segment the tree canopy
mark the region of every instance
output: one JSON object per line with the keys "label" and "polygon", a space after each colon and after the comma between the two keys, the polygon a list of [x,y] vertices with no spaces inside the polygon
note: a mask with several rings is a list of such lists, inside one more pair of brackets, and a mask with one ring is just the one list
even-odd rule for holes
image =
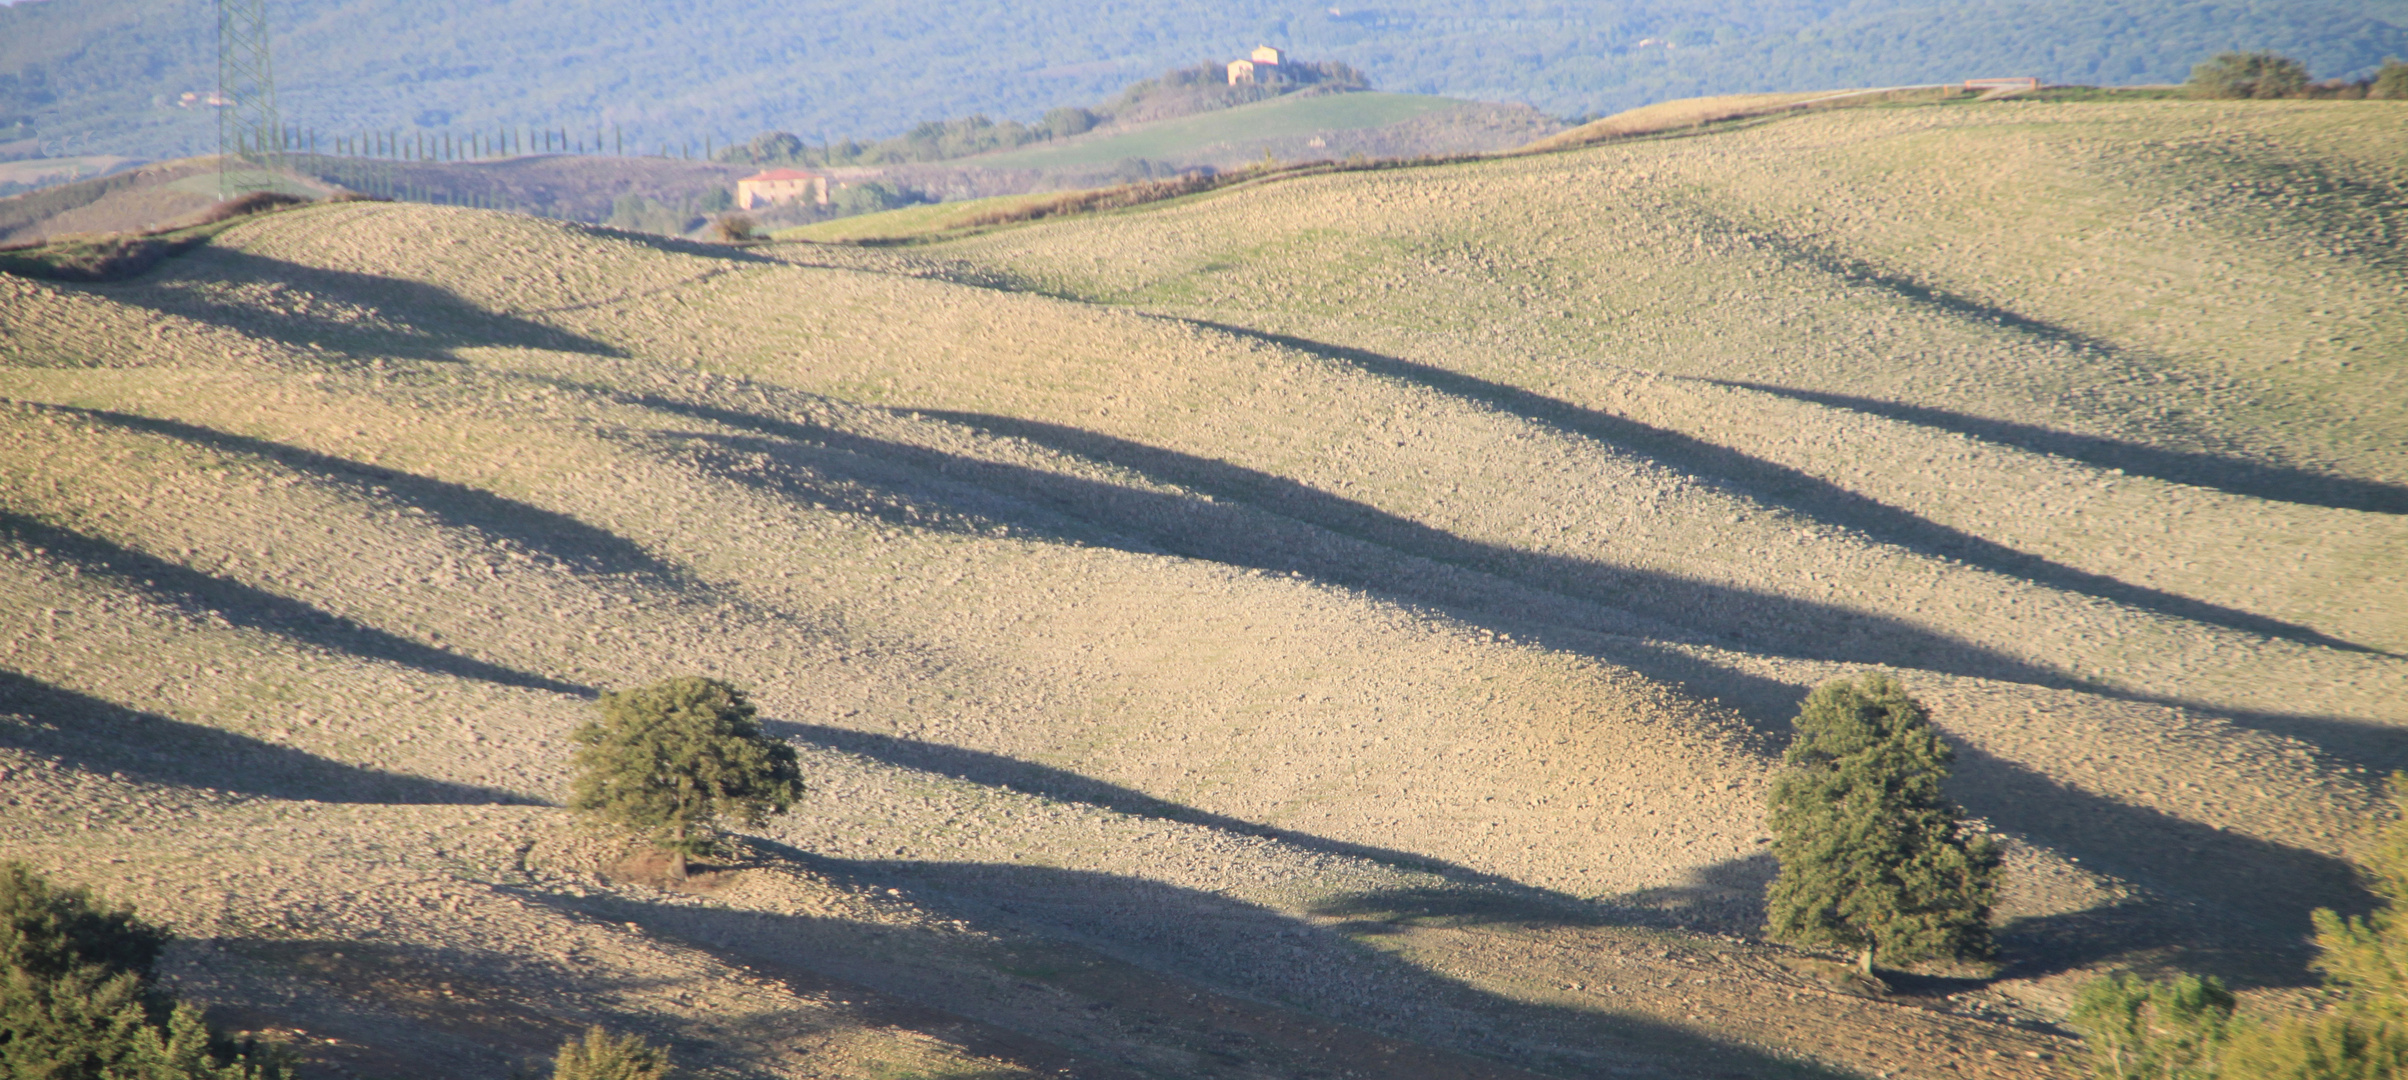
{"label": "tree canopy", "polygon": [[0,1076],[69,1080],[279,1080],[287,1074],[276,1054],[250,1045],[237,1046],[212,1034],[196,1009],[175,1000],[152,984],[153,965],[168,936],[124,909],[105,907],[83,890],[57,888],[23,863],[0,861]]}
{"label": "tree canopy", "polygon": [[574,732],[576,777],[571,807],[631,829],[676,856],[675,873],[684,877],[687,856],[707,853],[713,845],[715,825],[724,818],[756,826],[771,814],[784,812],[803,791],[795,751],[764,734],[755,719],[756,710],[739,689],[719,680],[693,676],[672,678],[636,689],[602,694],[598,718]]}
{"label": "tree canopy", "polygon": [[2298,61],[2269,52],[2225,52],[2193,67],[2187,86],[2194,95],[2213,98],[2281,98],[2299,95],[2309,87],[2308,69]]}
{"label": "tree canopy", "polygon": [[1954,755],[1930,724],[1926,713],[1892,678],[1870,674],[1854,681],[1836,681],[1813,690],[1793,722],[1797,732],[1770,793],[1770,826],[1780,870],[1767,895],[1770,936],[1792,944],[1850,948],[1869,972],[1878,958],[1901,962],[1930,958],[1986,956],[1992,950],[1988,919],[1997,889],[1999,854],[1988,838],[1967,836],[1959,823],[1960,811],[1941,791]]}

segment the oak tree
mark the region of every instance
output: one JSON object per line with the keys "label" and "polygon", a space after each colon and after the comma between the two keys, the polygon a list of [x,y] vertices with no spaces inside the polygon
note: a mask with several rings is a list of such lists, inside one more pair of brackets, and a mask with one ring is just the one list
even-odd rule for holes
{"label": "oak tree", "polygon": [[632,690],[602,694],[599,717],[574,732],[576,777],[571,805],[576,809],[634,830],[672,855],[674,877],[685,879],[688,856],[711,851],[718,821],[729,818],[751,826],[787,809],[803,790],[794,749],[762,733],[753,706],[740,690],[720,680],[691,676],[674,678]]}

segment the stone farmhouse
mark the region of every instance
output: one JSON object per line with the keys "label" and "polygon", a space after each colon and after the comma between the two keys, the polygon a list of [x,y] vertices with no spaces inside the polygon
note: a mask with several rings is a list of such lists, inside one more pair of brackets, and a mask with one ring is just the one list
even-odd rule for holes
{"label": "stone farmhouse", "polygon": [[1233,86],[1267,81],[1269,76],[1276,74],[1284,59],[1282,50],[1268,46],[1261,46],[1252,51],[1250,58],[1232,61],[1227,66],[1228,84]]}
{"label": "stone farmhouse", "polygon": [[826,205],[829,201],[829,182],[825,175],[794,169],[772,169],[738,180],[736,187],[736,202],[740,208],[748,210],[761,206],[807,199],[818,205]]}

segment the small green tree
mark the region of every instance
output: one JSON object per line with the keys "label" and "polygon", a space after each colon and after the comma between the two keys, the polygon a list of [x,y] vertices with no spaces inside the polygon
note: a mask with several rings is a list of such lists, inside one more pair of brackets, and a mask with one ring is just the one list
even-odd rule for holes
{"label": "small green tree", "polygon": [[604,693],[599,704],[601,717],[574,732],[576,777],[571,807],[636,830],[672,854],[674,877],[685,879],[688,855],[707,853],[712,848],[716,821],[728,817],[755,826],[769,815],[784,812],[803,791],[794,749],[761,733],[754,707],[737,688],[718,680],[681,676],[630,691]]}
{"label": "small green tree", "polygon": [[2298,96],[2306,91],[2309,81],[2308,70],[2300,62],[2269,52],[2226,52],[2194,66],[2187,87],[2192,96],[2211,98],[2251,98],[2266,99]]}
{"label": "small green tree", "polygon": [[280,1080],[288,1074],[281,1054],[272,1048],[234,1044],[212,1034],[197,1011],[152,985],[153,963],[167,939],[164,933],[135,919],[130,910],[102,908],[83,890],[58,889],[20,862],[0,862],[0,1076],[69,1080]]}
{"label": "small green tree", "polygon": [[1773,852],[1781,865],[1767,897],[1769,935],[1785,943],[1851,948],[1868,974],[1878,958],[1899,962],[1938,957],[1981,957],[1992,952],[1988,917],[1996,894],[2000,854],[1989,839],[1964,835],[1959,811],[1941,791],[1954,753],[1931,727],[1925,712],[1893,679],[1871,673],[1855,681],[1839,680],[1813,690],[1793,722],[1797,733],[1769,795]]}
{"label": "small green tree", "polygon": [[667,1080],[675,1074],[667,1054],[636,1035],[615,1036],[598,1026],[566,1042],[556,1057],[552,1080]]}
{"label": "small green tree", "polygon": [[2408,62],[2394,58],[2386,59],[2369,85],[2367,97],[2377,99],[2408,100]]}

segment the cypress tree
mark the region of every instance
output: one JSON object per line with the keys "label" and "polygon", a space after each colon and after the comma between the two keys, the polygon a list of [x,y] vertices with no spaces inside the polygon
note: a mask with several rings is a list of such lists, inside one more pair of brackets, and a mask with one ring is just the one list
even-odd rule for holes
{"label": "cypress tree", "polygon": [[703,677],[678,677],[629,691],[604,693],[599,704],[601,717],[574,732],[576,776],[571,807],[636,831],[673,855],[673,876],[685,878],[687,856],[710,851],[716,820],[728,816],[752,825],[786,809],[802,792],[795,751],[761,732],[751,703],[732,685]]}
{"label": "cypress tree", "polygon": [[1988,838],[1966,836],[1957,822],[1961,812],[1941,792],[1954,753],[1930,725],[1926,712],[1893,679],[1871,673],[1855,681],[1837,680],[1811,692],[1793,723],[1797,733],[1769,795],[1769,822],[1780,870],[1768,893],[1768,934],[1776,940],[1807,946],[1835,946],[1853,950],[1868,974],[1878,958],[1901,963],[1934,957],[1986,957],[1993,949],[1987,920],[1998,889],[1999,853]]}

